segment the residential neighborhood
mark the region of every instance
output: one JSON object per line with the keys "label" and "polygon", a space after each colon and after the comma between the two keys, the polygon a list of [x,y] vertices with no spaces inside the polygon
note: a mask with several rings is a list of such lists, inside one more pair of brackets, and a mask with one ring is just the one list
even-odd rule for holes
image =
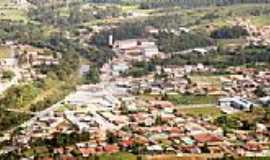
{"label": "residential neighborhood", "polygon": [[270,155],[270,18],[270,6],[268,1],[243,0],[241,1],[233,0],[163,1],[141,0],[132,1],[122,0],[60,0],[56,1],[44,0],[2,0],[0,4],[0,160],[170,160],[193,159],[267,159]]}

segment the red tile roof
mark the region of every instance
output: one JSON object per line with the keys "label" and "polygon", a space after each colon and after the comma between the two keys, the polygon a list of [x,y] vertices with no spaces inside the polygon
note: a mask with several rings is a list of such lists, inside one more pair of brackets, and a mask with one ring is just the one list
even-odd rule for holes
{"label": "red tile roof", "polygon": [[158,101],[154,100],[156,101],[151,101],[150,103],[152,107],[165,108],[171,108],[175,106],[170,102],[168,101]]}
{"label": "red tile roof", "polygon": [[83,155],[88,156],[96,153],[96,152],[95,148],[89,147],[85,148],[79,148],[79,150],[82,154]]}
{"label": "red tile roof", "polygon": [[128,140],[124,140],[121,142],[121,146],[125,147],[129,147],[133,145],[133,140],[129,139]]}
{"label": "red tile roof", "polygon": [[222,137],[216,135],[210,134],[200,134],[193,136],[193,137],[196,141],[200,143],[213,142],[219,142],[223,141]]}
{"label": "red tile roof", "polygon": [[104,152],[109,153],[115,153],[119,151],[119,147],[115,145],[108,145],[104,147]]}
{"label": "red tile roof", "polygon": [[249,143],[245,145],[244,148],[249,151],[255,151],[253,152],[259,151],[263,150],[262,149],[261,145],[254,143]]}

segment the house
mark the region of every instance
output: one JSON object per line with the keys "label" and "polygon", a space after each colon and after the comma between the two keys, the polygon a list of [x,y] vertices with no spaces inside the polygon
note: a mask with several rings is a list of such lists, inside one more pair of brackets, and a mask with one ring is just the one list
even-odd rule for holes
{"label": "house", "polygon": [[118,64],[113,64],[112,67],[112,75],[116,76],[121,74],[122,73],[123,73],[129,69],[129,66],[125,63],[120,63]]}
{"label": "house", "polygon": [[79,68],[79,73],[80,75],[84,75],[88,73],[90,69],[90,66],[88,65],[81,65],[80,70]]}
{"label": "house", "polygon": [[202,144],[206,143],[210,143],[221,142],[223,141],[223,138],[217,135],[206,133],[202,134],[198,134],[193,136],[194,140],[199,143],[204,143]]}
{"label": "house", "polygon": [[205,55],[208,51],[206,49],[202,48],[197,48],[193,49],[193,52],[203,55]]}
{"label": "house", "polygon": [[264,106],[269,106],[270,104],[270,96],[266,96],[266,97],[259,98],[259,100],[258,100],[260,104],[262,104]]}
{"label": "house", "polygon": [[122,140],[120,143],[120,146],[126,148],[131,147],[134,143],[135,142],[131,139],[124,139],[126,140]]}
{"label": "house", "polygon": [[158,47],[155,45],[151,45],[153,46],[148,46],[143,48],[142,51],[143,49],[143,54],[145,58],[151,58],[158,55],[159,53]]}
{"label": "house", "polygon": [[175,107],[171,102],[167,101],[159,101],[155,100],[150,102],[150,106],[153,107],[162,109],[169,108],[174,108]]}
{"label": "house", "polygon": [[87,147],[83,148],[78,148],[79,152],[81,153],[83,157],[88,157],[92,155],[96,154],[96,151],[94,147]]}
{"label": "house", "polygon": [[185,27],[179,27],[179,31],[183,33],[187,33],[190,32],[190,29],[189,29]]}
{"label": "house", "polygon": [[156,152],[160,153],[164,150],[163,149],[160,145],[153,145],[151,146],[147,146],[147,150],[152,153]]}
{"label": "house", "polygon": [[103,147],[105,153],[109,153],[110,154],[119,152],[119,147],[116,145],[107,145]]}
{"label": "house", "polygon": [[146,26],[145,28],[145,32],[149,34],[158,34],[159,32],[160,31],[156,28],[152,26]]}

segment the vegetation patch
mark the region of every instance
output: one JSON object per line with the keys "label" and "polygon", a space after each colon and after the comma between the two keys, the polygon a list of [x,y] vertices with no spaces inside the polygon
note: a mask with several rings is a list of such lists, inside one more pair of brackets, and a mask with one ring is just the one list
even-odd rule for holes
{"label": "vegetation patch", "polygon": [[217,101],[218,97],[214,96],[204,96],[188,95],[182,95],[179,94],[175,95],[167,95],[166,101],[167,100],[168,100],[172,102],[177,105],[183,105],[200,104],[215,104]]}
{"label": "vegetation patch", "polygon": [[1,108],[0,109],[0,130],[1,132],[6,130],[11,129],[11,128],[16,126],[31,118],[31,116],[27,114],[23,113],[18,113],[6,111]]}
{"label": "vegetation patch", "polygon": [[180,109],[178,110],[188,115],[194,116],[196,117],[200,116],[205,117],[211,116],[211,117],[215,118],[219,117],[222,113],[220,109],[214,106],[210,106],[212,107],[206,107],[190,108]]}

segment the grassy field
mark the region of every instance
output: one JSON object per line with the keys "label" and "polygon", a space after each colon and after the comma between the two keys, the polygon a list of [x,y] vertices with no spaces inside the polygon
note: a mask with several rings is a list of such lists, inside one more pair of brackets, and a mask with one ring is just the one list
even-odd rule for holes
{"label": "grassy field", "polygon": [[10,57],[11,51],[12,50],[8,47],[4,46],[0,46],[0,58],[6,58]]}
{"label": "grassy field", "polygon": [[172,102],[177,105],[189,105],[196,104],[194,105],[201,104],[215,104],[217,100],[217,97],[215,96],[203,96],[187,95],[183,95],[178,94],[174,95],[168,95],[167,101],[168,100]]}
{"label": "grassy field", "polygon": [[193,116],[201,116],[205,117],[210,116],[214,118],[215,118],[219,117],[222,113],[220,109],[214,106],[210,107],[205,107],[195,108],[191,108],[179,109],[179,111],[183,112],[185,114]]}
{"label": "grassy field", "polygon": [[252,112],[238,112],[234,114],[233,114],[229,116],[233,118],[240,119],[242,121],[257,122],[259,119],[263,119],[265,114],[265,110],[261,107],[257,107],[259,108],[254,108],[256,109]]}
{"label": "grassy field", "polygon": [[270,25],[270,15],[266,16],[268,15],[263,15],[265,16],[253,16],[248,19],[250,20],[252,24],[254,24],[259,27],[266,26]]}
{"label": "grassy field", "polygon": [[20,7],[16,5],[10,0],[0,0],[0,20],[4,20],[19,21],[26,21],[28,20],[27,15],[27,11],[23,9],[19,8]]}
{"label": "grassy field", "polygon": [[108,154],[100,155],[98,159],[101,160],[137,160],[137,156],[130,153],[123,152],[119,152],[119,153],[112,154],[110,155]]}
{"label": "grassy field", "polygon": [[[199,23],[193,26],[194,29],[199,30],[206,30],[210,31],[211,29],[206,27],[211,26],[212,29],[218,28],[224,26],[229,26],[235,23],[235,19],[238,18],[244,18],[251,21],[251,25],[252,24],[259,27],[267,25],[270,25],[270,15],[263,13],[263,11],[267,11],[270,9],[270,5],[268,4],[240,4],[242,5],[237,5],[222,7],[210,7],[199,9],[195,9],[187,11],[183,11],[189,13],[188,15],[194,15],[194,11],[198,17],[196,18],[200,18]],[[210,19],[203,19],[208,15],[214,15],[217,17]],[[258,16],[254,16],[252,15],[256,12],[262,12],[262,14]]]}
{"label": "grassy field", "polygon": [[27,15],[25,11],[17,9],[1,9],[0,12],[0,20],[5,20],[20,21],[27,21]]}
{"label": "grassy field", "polygon": [[247,40],[243,38],[238,38],[240,39],[218,39],[218,41],[217,41],[220,46],[224,46],[225,47],[233,44],[234,45],[240,46],[248,42],[247,41]]}
{"label": "grassy field", "polygon": [[192,82],[196,83],[200,86],[201,85],[212,85],[214,87],[221,87],[221,83],[220,76],[204,75],[191,75],[190,78]]}

